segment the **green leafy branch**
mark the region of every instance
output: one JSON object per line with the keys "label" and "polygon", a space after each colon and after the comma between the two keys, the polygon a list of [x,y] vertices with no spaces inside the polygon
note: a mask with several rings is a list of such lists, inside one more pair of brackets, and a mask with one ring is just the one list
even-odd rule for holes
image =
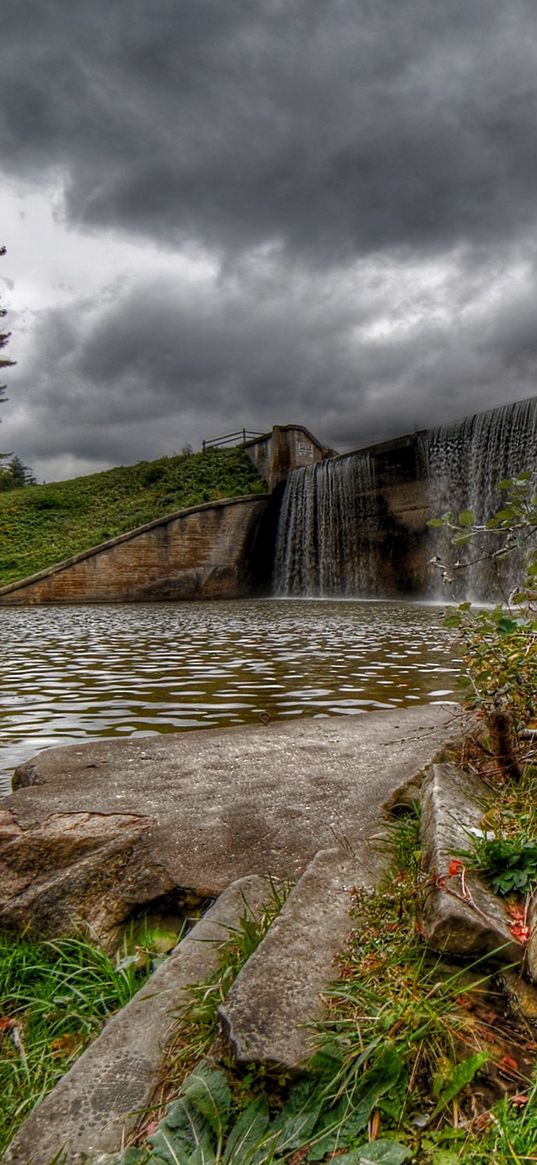
{"label": "green leafy branch", "polygon": [[477,523],[474,512],[469,509],[461,511],[456,519],[451,512],[430,521],[431,527],[445,527],[451,535],[451,543],[457,550],[471,543],[477,548],[474,557],[463,559],[459,557],[447,565],[438,556],[432,561],[448,582],[453,580],[455,572],[487,559],[503,558],[520,549],[525,557],[521,580],[496,608],[475,611],[470,602],[464,602],[449,610],[444,621],[459,632],[463,650],[464,673],[462,683],[465,696],[470,706],[482,712],[487,720],[494,752],[505,775],[519,779],[521,774],[518,737],[535,716],[537,684],[537,497],[534,492],[530,475],[525,473],[514,479],[500,482],[499,487],[505,494],[505,505],[484,524]]}

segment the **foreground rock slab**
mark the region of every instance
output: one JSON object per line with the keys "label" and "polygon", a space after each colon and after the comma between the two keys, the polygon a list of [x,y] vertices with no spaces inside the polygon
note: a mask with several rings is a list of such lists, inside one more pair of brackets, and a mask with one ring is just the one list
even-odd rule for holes
{"label": "foreground rock slab", "polygon": [[252,876],[233,883],[123,1010],[107,1024],[100,1035],[49,1095],[33,1111],[9,1147],[4,1158],[5,1165],[48,1165],[61,1150],[64,1165],[74,1165],[85,1160],[86,1153],[98,1151],[113,1152],[122,1148],[126,1136],[136,1127],[139,1111],[150,1103],[162,1067],[163,1051],[173,1029],[174,1018],[187,998],[186,986],[206,977],[216,968],[220,945],[243,916],[257,917],[262,906],[270,898],[271,888],[268,879]]}
{"label": "foreground rock slab", "polygon": [[471,849],[472,837],[483,828],[482,819],[494,793],[478,776],[461,771],[450,764],[435,764],[423,787],[421,839],[423,869],[430,875],[430,885],[421,913],[421,922],[425,941],[437,951],[462,956],[479,956],[494,953],[500,962],[522,964],[525,948],[513,938],[504,903],[482,883],[475,872],[467,869],[463,886],[460,875],[449,876],[450,861],[462,851]]}
{"label": "foreground rock slab", "polygon": [[0,821],[0,927],[54,935],[84,926],[110,946],[120,925],[133,911],[175,888],[214,898],[235,879],[254,873],[296,881],[318,850],[345,843],[355,850],[376,827],[382,805],[398,787],[429,763],[450,736],[460,736],[460,720],[453,706],[427,705],[331,720],[303,719],[295,723],[184,733],[125,741],[111,740],[47,750],[16,771],[17,790],[2,802]]}
{"label": "foreground rock slab", "polygon": [[297,1068],[311,1053],[312,1023],[321,1018],[324,1010],[323,993],[330,981],[337,977],[336,956],[343,950],[350,928],[351,889],[355,886],[370,887],[375,884],[382,865],[380,856],[371,845],[362,844],[359,855],[349,850],[333,849],[319,852],[289,896],[282,911],[235,981],[220,1011],[225,1032],[239,1063],[255,1062],[270,1067]]}

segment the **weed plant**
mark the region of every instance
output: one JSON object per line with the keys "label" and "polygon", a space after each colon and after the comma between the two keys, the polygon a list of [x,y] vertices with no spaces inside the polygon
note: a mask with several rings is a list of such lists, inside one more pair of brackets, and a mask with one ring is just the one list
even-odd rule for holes
{"label": "weed plant", "polygon": [[520,898],[532,893],[537,882],[537,767],[528,765],[523,768],[520,781],[504,783],[490,809],[484,814],[483,821],[484,828],[481,834],[469,835],[469,848],[457,852],[468,867],[476,870],[489,884],[493,892],[501,896],[516,895]]}
{"label": "weed plant", "polygon": [[175,510],[219,499],[264,491],[266,487],[242,447],[226,449],[210,449],[205,453],[167,457],[151,462],[144,462],[66,481],[0,492],[0,585],[22,578]]}
{"label": "weed plant", "polygon": [[105,1020],[126,1004],[147,976],[131,966],[118,969],[107,955],[83,939],[48,941],[16,940],[8,936],[0,936],[0,1093],[0,1154],[32,1108],[57,1082],[99,1032]]}

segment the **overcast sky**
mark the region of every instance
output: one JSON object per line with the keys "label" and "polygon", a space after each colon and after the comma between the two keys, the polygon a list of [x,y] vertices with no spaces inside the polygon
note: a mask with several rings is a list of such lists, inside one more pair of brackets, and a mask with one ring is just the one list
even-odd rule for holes
{"label": "overcast sky", "polygon": [[9,355],[19,363],[6,373],[10,400],[3,406],[0,449],[17,451],[42,481],[181,451],[182,446],[237,428],[267,429],[274,423],[303,422],[325,443],[343,450],[537,393],[537,5],[530,0],[220,0],[3,0],[0,55],[0,238],[9,252],[0,262],[0,292],[12,334]]}

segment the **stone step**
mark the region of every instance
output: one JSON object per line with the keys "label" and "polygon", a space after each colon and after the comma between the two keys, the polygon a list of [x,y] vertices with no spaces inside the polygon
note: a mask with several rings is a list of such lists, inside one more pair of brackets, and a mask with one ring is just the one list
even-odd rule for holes
{"label": "stone step", "polygon": [[127,1136],[137,1124],[139,1111],[150,1104],[162,1067],[164,1049],[173,1029],[176,1015],[187,998],[186,986],[207,977],[217,966],[220,945],[244,915],[258,916],[272,893],[269,879],[253,875],[232,883],[124,1009],[108,1022],[99,1036],[46,1098],[36,1106],[9,1146],[3,1159],[7,1165],[47,1165],[63,1149],[62,1165],[76,1165],[90,1152],[113,1152],[121,1149]]}
{"label": "stone step", "polygon": [[220,1011],[224,1034],[230,1042],[238,1062],[295,1069],[311,1054],[312,1022],[323,1017],[323,993],[330,981],[337,978],[336,957],[343,949],[351,926],[349,916],[352,886],[373,886],[383,865],[379,855],[365,841],[358,854],[339,848],[322,850],[318,852],[289,896],[282,911],[235,981]]}
{"label": "stone step", "polygon": [[518,965],[524,961],[524,947],[513,937],[505,902],[496,896],[472,870],[466,870],[463,883],[459,872],[449,876],[450,860],[458,858],[460,851],[471,850],[473,835],[483,829],[483,817],[493,798],[493,790],[476,775],[459,770],[451,763],[434,764],[422,790],[421,844],[423,869],[429,874],[430,883],[421,911],[420,919],[424,940],[439,953],[476,957],[492,954],[500,962]]}

